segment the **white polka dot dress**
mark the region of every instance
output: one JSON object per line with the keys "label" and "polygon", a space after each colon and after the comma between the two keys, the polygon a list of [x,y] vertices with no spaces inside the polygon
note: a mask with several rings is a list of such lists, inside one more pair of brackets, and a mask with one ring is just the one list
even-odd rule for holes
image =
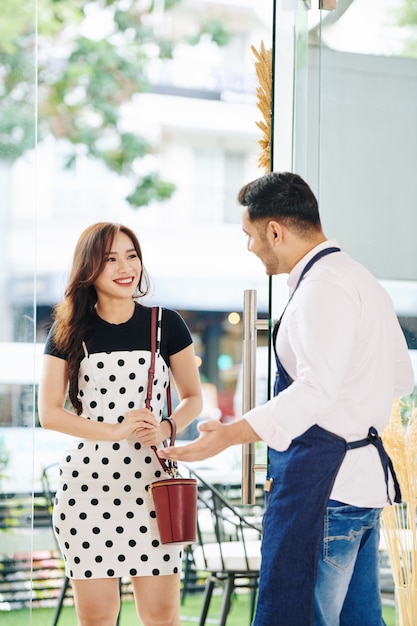
{"label": "white polka dot dress", "polygon": [[[163,470],[151,447],[142,447],[133,435],[130,439],[116,442],[83,440],[76,440],[63,456],[60,466],[60,481],[56,496],[53,518],[55,532],[64,558],[67,577],[77,579],[167,575],[180,572],[183,546],[162,545],[160,541],[153,501],[147,491],[147,486],[162,476]],[[79,396],[83,406],[83,414],[88,419],[113,423],[120,422],[128,411],[145,405],[146,387],[150,357],[150,350],[99,352],[90,353],[85,345],[85,356],[80,365],[79,376]],[[154,415],[161,419],[169,376],[168,366],[159,353],[156,360],[152,408]]]}

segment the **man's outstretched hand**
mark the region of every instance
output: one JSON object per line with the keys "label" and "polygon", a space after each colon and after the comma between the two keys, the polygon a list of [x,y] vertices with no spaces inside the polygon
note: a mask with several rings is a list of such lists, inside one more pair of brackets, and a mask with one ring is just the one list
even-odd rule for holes
{"label": "man's outstretched hand", "polygon": [[230,424],[223,424],[216,420],[211,420],[199,424],[200,435],[197,439],[186,445],[177,447],[173,446],[162,448],[158,450],[158,455],[163,458],[187,462],[198,461],[214,456],[221,452],[228,447],[236,444],[249,443],[259,440],[259,438],[249,425],[246,420],[238,420]]}
{"label": "man's outstretched hand", "polygon": [[223,430],[227,427],[216,420],[211,420],[206,422],[202,422],[198,427],[200,434],[198,438],[192,442],[186,445],[177,447],[171,446],[159,449],[158,454],[160,457],[172,460],[187,461],[199,461],[214,456],[229,446],[226,438],[223,434]]}

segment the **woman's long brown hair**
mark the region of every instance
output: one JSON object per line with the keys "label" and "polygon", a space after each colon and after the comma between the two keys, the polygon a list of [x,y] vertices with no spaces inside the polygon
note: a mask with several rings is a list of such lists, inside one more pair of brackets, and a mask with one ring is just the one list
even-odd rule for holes
{"label": "woman's long brown hair", "polygon": [[147,295],[150,286],[149,277],[143,265],[141,248],[135,233],[127,227],[119,224],[104,222],[100,222],[88,227],[81,235],[75,248],[72,267],[64,298],[54,309],[55,326],[54,339],[57,348],[64,354],[67,361],[69,382],[69,398],[77,414],[81,414],[82,406],[78,396],[78,369],[84,353],[82,343],[87,341],[92,334],[97,300],[97,293],[93,284],[104,268],[106,261],[106,254],[109,250],[116,234],[121,231],[130,238],[142,264],[142,270],[138,286],[136,297]]}

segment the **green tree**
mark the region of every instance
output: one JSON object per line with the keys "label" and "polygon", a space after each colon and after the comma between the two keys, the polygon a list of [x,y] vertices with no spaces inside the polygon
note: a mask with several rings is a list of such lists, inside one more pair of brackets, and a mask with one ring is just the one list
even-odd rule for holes
{"label": "green tree", "polygon": [[403,0],[401,5],[393,11],[395,16],[396,16],[398,25],[408,28],[408,33],[404,45],[404,53],[406,56],[417,57],[417,0]]}
{"label": "green tree", "polygon": [[[13,161],[51,134],[56,138],[66,140],[71,147],[67,164],[69,168],[82,147],[82,153],[101,161],[112,171],[128,178],[133,186],[126,200],[134,207],[144,206],[153,200],[164,200],[172,195],[175,185],[161,179],[157,171],[141,176],[137,173],[136,162],[157,150],[145,137],[122,129],[122,107],[133,100],[135,95],[149,90],[148,70],[151,58],[171,59],[175,48],[180,41],[193,45],[199,42],[203,35],[220,45],[227,44],[229,36],[220,21],[211,19],[180,32],[169,27],[170,22],[164,18],[168,12],[174,13],[181,0],[38,0],[37,31],[32,0],[9,0],[1,10],[0,31],[0,159]],[[100,32],[100,23],[105,19],[105,35]],[[37,125],[33,124],[35,109],[37,113]]]}

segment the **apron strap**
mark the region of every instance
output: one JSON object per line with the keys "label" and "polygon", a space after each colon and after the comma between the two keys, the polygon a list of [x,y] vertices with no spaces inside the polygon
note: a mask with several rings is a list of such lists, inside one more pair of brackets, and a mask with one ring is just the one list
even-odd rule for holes
{"label": "apron strap", "polygon": [[351,450],[369,445],[371,444],[375,446],[378,451],[384,473],[387,491],[387,499],[390,505],[392,502],[389,493],[389,473],[390,471],[394,484],[395,492],[394,503],[401,503],[402,500],[400,486],[391,460],[384,448],[382,440],[377,431],[374,427],[369,427],[368,436],[364,439],[351,442],[347,442],[347,450]]}
{"label": "apron strap", "polygon": [[275,350],[275,342],[279,327],[283,316],[287,307],[299,286],[302,280],[306,274],[317,261],[321,258],[335,252],[339,252],[341,248],[335,247],[330,247],[320,251],[310,259],[303,269],[295,287],[291,294],[285,307],[279,319],[275,324],[273,331],[272,342],[273,340],[274,352]]}
{"label": "apron strap", "polygon": [[[276,376],[274,384],[274,396],[276,396],[293,382],[281,364],[276,351],[276,337],[284,314],[289,304],[305,275],[317,261],[323,257],[336,252],[341,252],[339,247],[332,246],[319,251],[313,256],[303,269],[295,287],[291,294],[285,307],[279,319],[274,326],[272,336],[272,344],[277,366],[276,372]],[[268,477],[266,484],[269,482],[269,468],[270,464],[269,459],[269,446],[267,449],[267,473]]]}

